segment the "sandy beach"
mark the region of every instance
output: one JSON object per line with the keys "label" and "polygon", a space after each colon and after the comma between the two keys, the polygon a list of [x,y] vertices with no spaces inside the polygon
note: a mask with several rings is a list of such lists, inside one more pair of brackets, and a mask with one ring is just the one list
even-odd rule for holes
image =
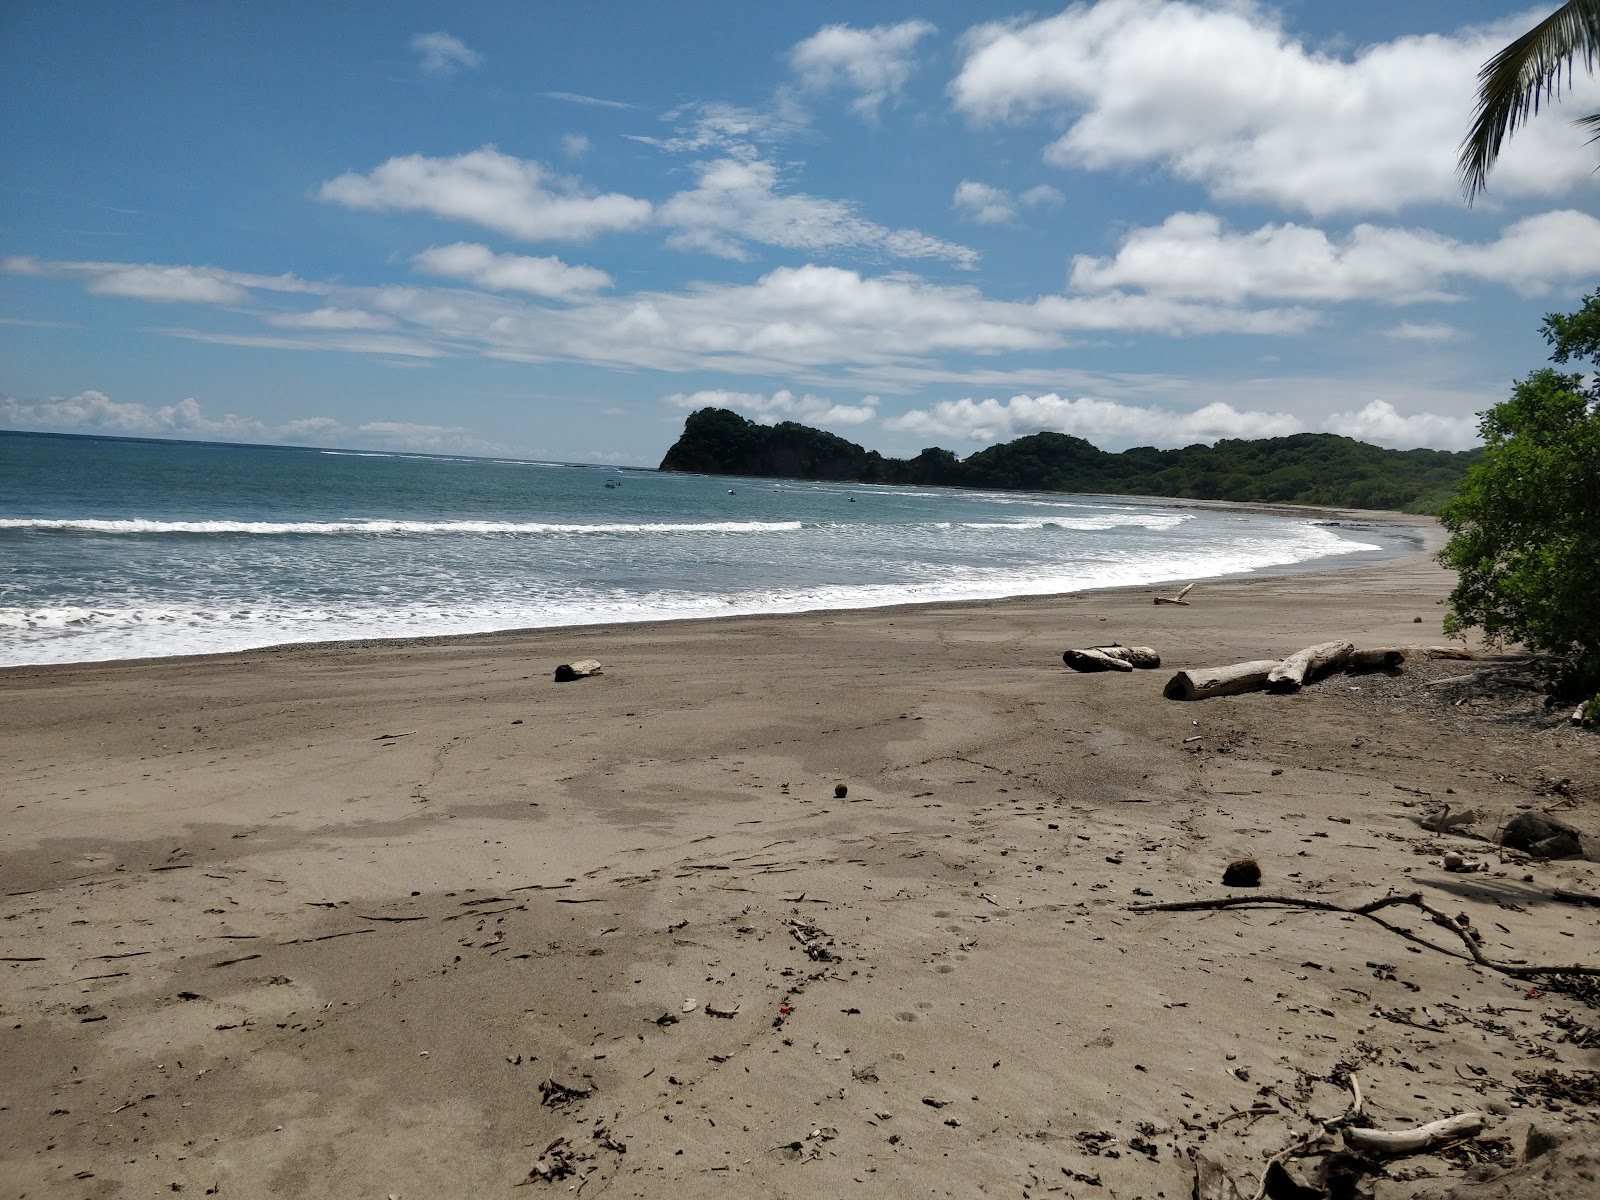
{"label": "sandy beach", "polygon": [[[1396,675],[1335,676],[1295,694],[1168,702],[1161,689],[1175,669],[1273,657],[1337,636],[1364,645],[1437,645],[1448,576],[1421,553],[1374,566],[1199,584],[1188,607],[1152,605],[1153,588],[986,603],[281,649],[207,658],[4,671],[1,1178],[13,1197],[261,1197],[712,1196],[1189,1197],[1198,1152],[1222,1162],[1250,1196],[1268,1158],[1347,1107],[1354,1073],[1373,1125],[1392,1130],[1475,1109],[1492,1114],[1485,1136],[1442,1154],[1400,1158],[1365,1184],[1376,1197],[1597,1194],[1595,1178],[1470,1182],[1522,1157],[1530,1124],[1593,1147],[1600,1016],[1581,996],[1473,964],[1456,937],[1411,908],[1390,910],[1411,940],[1364,918],[1295,908],[1139,913],[1129,906],[1243,894],[1219,883],[1227,862],[1252,855],[1263,870],[1261,893],[1356,903],[1398,890],[1470,918],[1490,959],[1600,964],[1600,908],[1556,901],[1554,889],[1600,893],[1600,784],[1595,735],[1476,696],[1460,662],[1413,662]],[[1583,832],[1590,858],[1531,863],[1478,839],[1426,832],[1417,821],[1443,802],[1479,812],[1470,831],[1489,836],[1519,809],[1549,811]],[[1162,670],[1079,676],[1062,666],[1062,650],[1113,641],[1155,647]],[[600,659],[603,675],[557,685],[556,664]],[[1487,864],[1481,874],[1446,873],[1440,856],[1456,849]]]}

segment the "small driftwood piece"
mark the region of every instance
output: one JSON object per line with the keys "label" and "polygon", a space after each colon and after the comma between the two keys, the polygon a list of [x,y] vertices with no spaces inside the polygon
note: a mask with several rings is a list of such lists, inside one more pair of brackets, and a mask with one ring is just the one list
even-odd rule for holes
{"label": "small driftwood piece", "polygon": [[1128,906],[1128,911],[1137,913],[1218,910],[1249,905],[1274,905],[1340,913],[1366,917],[1388,930],[1418,944],[1447,953],[1452,953],[1400,926],[1391,923],[1376,915],[1382,909],[1399,905],[1417,907],[1437,925],[1455,934],[1463,943],[1469,958],[1479,965],[1514,978],[1526,979],[1555,974],[1571,974],[1595,977],[1600,976],[1600,966],[1578,964],[1533,966],[1495,962],[1483,954],[1475,931],[1425,901],[1421,893],[1391,894],[1359,905],[1348,906],[1310,898],[1275,895],[1261,896],[1234,896],[1156,904]]}
{"label": "small driftwood piece", "polygon": [[1129,671],[1136,669],[1154,669],[1160,666],[1160,656],[1150,647],[1113,645],[1094,647],[1083,650],[1069,650],[1063,653],[1063,661],[1075,670],[1091,672],[1108,670]]}
{"label": "small driftwood piece", "polygon": [[1068,650],[1063,653],[1063,661],[1075,671],[1088,673],[1109,671],[1132,672],[1134,668],[1131,663],[1107,653],[1099,647],[1081,650]]}
{"label": "small driftwood piece", "polygon": [[556,667],[554,677],[556,682],[568,682],[602,673],[602,664],[597,660],[588,659],[575,661],[569,664],[561,664]]}
{"label": "small driftwood piece", "polygon": [[1412,1153],[1477,1135],[1487,1125],[1487,1115],[1481,1112],[1464,1112],[1408,1130],[1392,1131],[1347,1127],[1343,1131],[1344,1141],[1353,1150],[1368,1154],[1397,1155]]}
{"label": "small driftwood piece", "polygon": [[1259,660],[1227,666],[1178,671],[1164,688],[1163,694],[1167,699],[1182,700],[1198,700],[1255,691],[1264,687],[1271,672],[1279,666],[1279,660]]}
{"label": "small driftwood piece", "polygon": [[1158,605],[1168,604],[1173,605],[1188,606],[1188,601],[1184,598],[1195,585],[1191,582],[1178,591],[1175,596],[1169,597],[1157,596],[1153,598],[1153,604]]}
{"label": "small driftwood piece", "polygon": [[1307,647],[1288,656],[1269,674],[1265,686],[1269,692],[1288,693],[1298,691],[1306,682],[1311,682],[1345,665],[1354,650],[1353,644],[1347,641],[1331,641]]}

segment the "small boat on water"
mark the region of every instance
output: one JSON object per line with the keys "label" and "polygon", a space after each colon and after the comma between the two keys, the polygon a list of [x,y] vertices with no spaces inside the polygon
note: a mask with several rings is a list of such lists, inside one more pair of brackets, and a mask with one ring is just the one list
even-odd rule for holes
{"label": "small boat on water", "polygon": [[621,486],[621,481],[616,479],[609,478],[604,482],[604,487],[608,489],[617,488]]}

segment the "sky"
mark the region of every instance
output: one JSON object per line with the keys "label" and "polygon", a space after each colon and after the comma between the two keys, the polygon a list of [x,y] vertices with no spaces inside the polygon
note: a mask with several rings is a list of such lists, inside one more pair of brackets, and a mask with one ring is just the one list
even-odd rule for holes
{"label": "sky", "polygon": [[799,420],[897,456],[938,444],[961,454],[1043,429],[1072,433],[1110,450],[1326,430],[1393,447],[1470,447],[1479,414],[1547,357],[1539,322],[1600,286],[1600,154],[1571,119],[1600,108],[1600,82],[1579,69],[1566,92],[1510,141],[1481,199],[1467,207],[1453,172],[1481,63],[1552,9],[1467,0],[1254,3],[1114,0],[1015,11],[994,3],[524,2],[336,4],[6,0],[0,27],[0,428],[493,455],[653,467],[696,407],[725,406],[760,421]]}

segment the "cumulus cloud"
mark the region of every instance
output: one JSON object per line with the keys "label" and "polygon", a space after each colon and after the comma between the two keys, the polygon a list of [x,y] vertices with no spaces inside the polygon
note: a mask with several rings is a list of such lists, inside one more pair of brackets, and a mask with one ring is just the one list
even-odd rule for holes
{"label": "cumulus cloud", "polygon": [[445,246],[432,247],[416,255],[412,260],[418,268],[430,274],[459,279],[495,291],[517,291],[554,299],[563,299],[592,293],[611,286],[612,279],[605,271],[582,265],[570,265],[555,257],[534,257],[494,253],[485,245],[473,243],[456,243]]}
{"label": "cumulus cloud", "polygon": [[69,397],[55,396],[32,403],[9,396],[0,396],[0,426],[33,431],[83,433],[270,444],[344,445],[359,448],[478,454],[509,453],[504,446],[482,439],[464,427],[376,421],[353,426],[326,416],[313,416],[272,424],[236,412],[212,417],[194,397],[159,406],[117,401],[93,388]]}
{"label": "cumulus cloud", "polygon": [[386,316],[356,309],[345,309],[328,306],[309,312],[274,314],[266,318],[268,324],[279,328],[321,330],[388,330],[395,327],[394,319]]}
{"label": "cumulus cloud", "polygon": [[1059,205],[1064,201],[1061,192],[1048,185],[1037,185],[1014,197],[1008,190],[973,180],[961,180],[953,195],[952,208],[965,218],[981,224],[1005,224],[1017,216],[1019,206]]}
{"label": "cumulus cloud", "polygon": [[900,95],[914,67],[914,54],[918,41],[936,32],[934,25],[922,20],[908,20],[897,24],[858,28],[842,24],[826,26],[791,49],[788,58],[803,87],[816,92],[842,87],[857,94],[850,107],[867,118],[875,118],[884,103]]}
{"label": "cumulus cloud", "polygon": [[298,293],[313,293],[323,289],[290,275],[264,276],[204,266],[42,260],[31,256],[13,256],[0,260],[0,273],[25,276],[81,279],[90,294],[160,303],[194,303],[237,305],[249,299],[250,290]]}
{"label": "cumulus cloud", "polygon": [[[1071,120],[1066,132],[1044,152],[1054,165],[1095,170],[1155,163],[1225,199],[1270,203],[1317,214],[1393,210],[1415,203],[1456,203],[1455,156],[1480,65],[1523,29],[1516,20],[1445,35],[1408,36],[1364,47],[1348,57],[1310,49],[1282,31],[1270,10],[1254,4],[1204,5],[1177,0],[1098,0],[1041,20],[991,23],[968,31],[963,66],[950,88],[955,105],[976,121]],[[1584,136],[1559,116],[1592,111],[1600,99],[1600,80],[1579,75],[1565,98],[1510,141],[1491,179],[1490,195],[1557,195],[1586,182],[1592,163],[1582,147]]]}
{"label": "cumulus cloud", "polygon": [[1321,426],[1325,430],[1361,440],[1403,448],[1422,446],[1447,449],[1463,449],[1479,443],[1476,419],[1424,413],[1403,416],[1388,402],[1374,399],[1358,411],[1331,414]]}
{"label": "cumulus cloud", "polygon": [[1293,224],[1267,225],[1243,234],[1226,229],[1220,218],[1208,213],[1175,213],[1159,226],[1132,230],[1113,258],[1074,257],[1071,284],[1083,291],[1132,288],[1169,296],[1242,302],[1253,297],[1277,300],[1333,302],[1363,300],[1403,304],[1456,298],[1446,289],[1451,281],[1478,280],[1506,285],[1523,294],[1540,294],[1556,281],[1586,280],[1600,270],[1600,220],[1570,209],[1539,214],[1513,223],[1494,242],[1464,243],[1427,230],[1357,225],[1347,235],[1331,238],[1320,229]]}
{"label": "cumulus cloud", "polygon": [[699,250],[742,261],[751,257],[745,245],[750,242],[811,252],[852,247],[899,258],[942,258],[968,268],[975,265],[979,255],[968,247],[943,241],[911,229],[890,229],[861,217],[851,203],[798,193],[779,194],[777,167],[765,160],[728,157],[697,165],[699,176],[696,188],[678,193],[660,207],[659,221],[674,230],[668,243],[678,249]]}
{"label": "cumulus cloud", "polygon": [[482,56],[451,35],[442,31],[415,35],[411,39],[411,48],[420,55],[420,65],[425,72],[436,75],[449,75],[461,68],[475,68],[482,62]]}
{"label": "cumulus cloud", "polygon": [[601,233],[635,229],[650,221],[650,202],[618,193],[590,194],[574,180],[554,174],[537,162],[503,154],[491,145],[455,157],[435,159],[418,154],[392,158],[365,175],[352,171],[322,184],[319,198],[354,209],[381,211],[418,211],[449,219],[468,222],[525,240],[585,240]]}
{"label": "cumulus cloud", "polygon": [[577,158],[588,154],[592,148],[592,143],[588,136],[580,133],[568,133],[562,136],[562,152],[568,157]]}
{"label": "cumulus cloud", "polygon": [[[1186,411],[1086,397],[1068,398],[1052,393],[1042,395],[1018,394],[1003,402],[996,398],[943,401],[929,408],[912,410],[881,422],[886,430],[981,443],[997,442],[1044,431],[1072,434],[1097,443],[1174,447],[1229,438],[1266,438],[1306,431],[1310,426],[1292,414],[1240,408],[1220,400]],[[1459,450],[1476,443],[1474,420],[1426,413],[1402,416],[1390,403],[1376,399],[1358,411],[1333,413],[1315,425],[1318,429],[1398,448],[1424,446]]]}
{"label": "cumulus cloud", "polygon": [[876,416],[879,397],[867,394],[858,405],[837,404],[829,398],[808,393],[798,396],[788,389],[781,389],[771,394],[738,392],[718,389],[711,389],[687,393],[676,393],[665,398],[665,403],[676,408],[694,410],[706,407],[723,408],[749,414],[759,423],[771,425],[788,419],[819,426],[854,426],[870,421]]}

